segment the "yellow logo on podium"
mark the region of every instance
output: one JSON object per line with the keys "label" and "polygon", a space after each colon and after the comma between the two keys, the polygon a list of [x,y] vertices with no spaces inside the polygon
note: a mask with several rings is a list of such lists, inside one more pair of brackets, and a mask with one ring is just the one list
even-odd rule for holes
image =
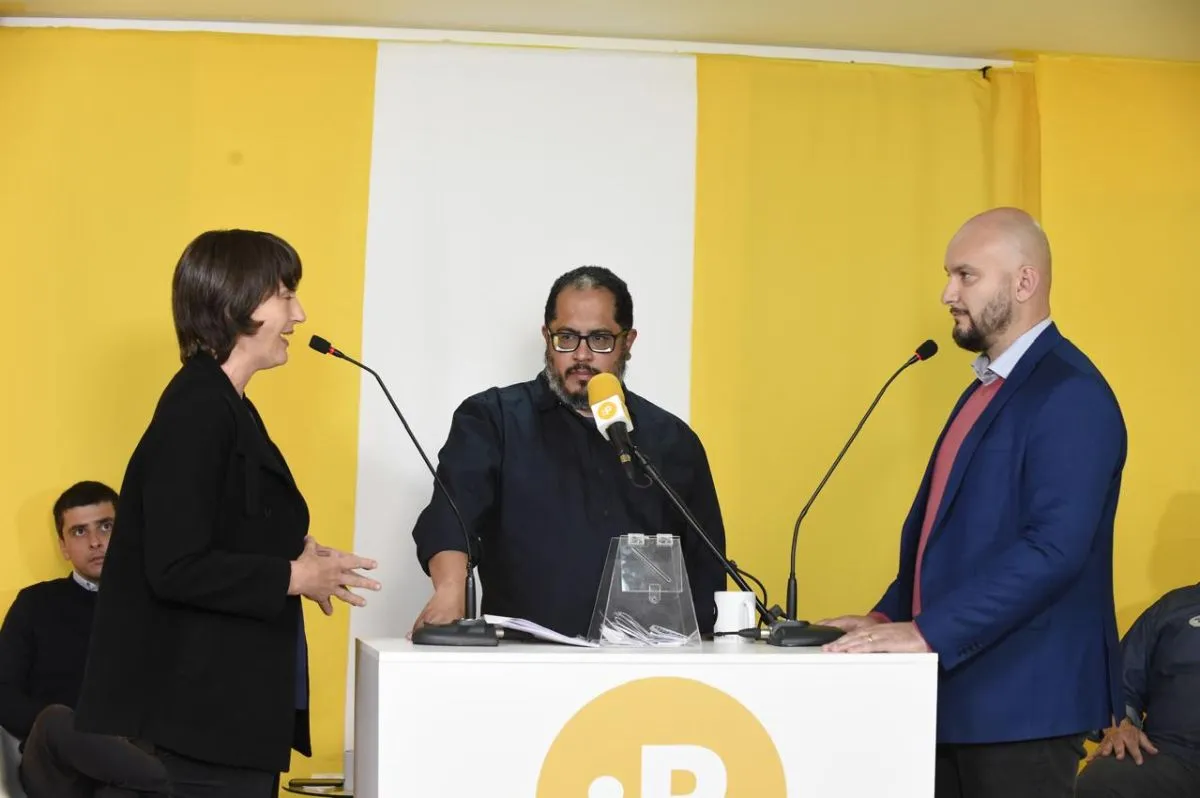
{"label": "yellow logo on podium", "polygon": [[537,787],[536,798],[726,798],[730,796],[753,796],[757,798],[787,798],[782,762],[772,740],[763,725],[745,706],[723,691],[689,678],[655,677],[630,682],[603,693],[579,710],[563,727],[545,756]]}
{"label": "yellow logo on podium", "polygon": [[600,404],[597,410],[597,413],[600,419],[607,420],[611,418],[616,414],[617,410],[616,403],[609,401],[607,401]]}

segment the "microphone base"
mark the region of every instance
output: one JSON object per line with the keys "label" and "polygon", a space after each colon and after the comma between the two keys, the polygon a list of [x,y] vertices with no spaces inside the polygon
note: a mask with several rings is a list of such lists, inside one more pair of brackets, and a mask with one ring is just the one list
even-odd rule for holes
{"label": "microphone base", "polygon": [[497,627],[480,618],[468,620],[464,619],[447,624],[425,624],[412,633],[411,641],[415,645],[455,647],[498,647],[499,636]]}
{"label": "microphone base", "polygon": [[820,647],[843,636],[845,632],[837,627],[817,625],[798,620],[780,620],[769,625],[766,631],[765,642],[769,645],[780,647]]}

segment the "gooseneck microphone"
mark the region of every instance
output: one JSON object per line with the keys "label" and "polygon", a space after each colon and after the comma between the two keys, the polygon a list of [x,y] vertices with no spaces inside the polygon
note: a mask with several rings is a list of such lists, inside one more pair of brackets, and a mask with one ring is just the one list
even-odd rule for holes
{"label": "gooseneck microphone", "polygon": [[857,436],[883,395],[897,377],[912,365],[932,358],[938,352],[938,345],[932,340],[925,340],[904,364],[892,374],[879,391],[847,441],[800,512],[795,524],[791,543],[790,568],[787,587],[785,620],[780,621],[780,646],[818,646],[838,638],[843,634],[842,630],[833,627],[814,625],[797,620],[797,589],[796,570],[797,548],[800,526],[817,497]]}
{"label": "gooseneck microphone", "polygon": [[436,486],[448,503],[462,531],[466,545],[467,561],[465,591],[464,618],[447,624],[425,624],[412,633],[412,643],[419,645],[461,646],[498,646],[499,635],[497,628],[476,616],[476,590],[474,572],[477,563],[473,556],[470,535],[458,509],[449,492],[441,480],[379,374],[369,367],[338,350],[326,339],[313,335],[310,339],[309,346],[318,352],[346,360],[374,377],[432,476]]}
{"label": "gooseneck microphone", "polygon": [[664,479],[656,467],[633,443],[629,435],[634,426],[626,408],[624,392],[619,380],[613,374],[604,372],[593,376],[587,386],[589,402],[595,424],[603,436],[612,443],[629,478],[637,484],[634,461],[639,465],[653,483],[659,487],[683,517],[688,526],[721,564],[726,572],[739,588],[754,595],[757,611],[765,624],[772,620],[771,614],[742,576],[742,571],[717,548],[698,521],[679,496]]}

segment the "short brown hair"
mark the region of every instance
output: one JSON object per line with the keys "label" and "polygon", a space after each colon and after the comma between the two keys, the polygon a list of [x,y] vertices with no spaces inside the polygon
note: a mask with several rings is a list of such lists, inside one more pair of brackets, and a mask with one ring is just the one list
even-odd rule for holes
{"label": "short brown hair", "polygon": [[59,540],[63,538],[63,528],[65,512],[71,509],[106,503],[111,504],[115,512],[118,502],[118,493],[107,485],[96,481],[82,481],[71,486],[59,496],[54,505],[52,511]]}
{"label": "short brown hair", "polygon": [[203,352],[212,356],[220,363],[225,363],[239,335],[252,335],[261,324],[251,319],[256,307],[279,290],[280,283],[292,292],[296,290],[302,275],[301,260],[293,247],[278,236],[264,232],[234,229],[209,231],[201,234],[186,247],[176,266],[172,284],[172,308],[181,361]]}

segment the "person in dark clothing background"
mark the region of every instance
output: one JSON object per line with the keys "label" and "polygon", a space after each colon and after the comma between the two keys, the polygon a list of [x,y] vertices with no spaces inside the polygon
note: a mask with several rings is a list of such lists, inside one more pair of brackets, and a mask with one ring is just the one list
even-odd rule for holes
{"label": "person in dark clothing background", "polygon": [[[625,282],[605,268],[585,265],[561,276],[551,287],[544,311],[544,370],[532,381],[487,390],[466,399],[454,413],[448,438],[439,454],[438,471],[482,553],[478,559],[484,613],[528,619],[570,637],[587,635],[611,539],[628,533],[680,535],[700,634],[711,633],[715,616],[714,593],[726,588],[723,566],[695,536],[670,501],[642,475],[639,487],[626,477],[614,451],[592,421],[586,385],[595,374],[608,371],[622,381],[635,339],[632,298]],[[633,422],[632,438],[684,500],[719,550],[726,549],[723,521],[705,450],[696,434],[679,418],[626,389],[627,407]],[[432,578],[434,594],[415,621],[414,630],[426,623],[448,623],[465,616],[464,589],[467,558],[462,531],[444,497],[437,490],[412,529],[420,565]]]}
{"label": "person in dark clothing background", "polygon": [[319,546],[309,534],[309,512],[303,494],[245,389],[255,373],[287,363],[289,334],[306,318],[295,294],[302,274],[299,256],[289,244],[271,233],[220,229],[201,234],[185,248],[172,277],[172,310],[182,366],[164,389],[147,428],[129,460],[121,490],[122,508],[112,534],[76,717],[80,730],[138,738],[167,766],[173,798],[266,798],[277,795],[279,774],[290,767],[292,749],[310,756],[308,660],[301,597],[310,598],[330,615],[334,598],[357,606],[365,603],[354,588],[378,589],[378,583],[358,573],[359,568],[375,568],[373,561]]}
{"label": "person in dark clothing background", "polygon": [[1105,731],[1101,742],[1077,780],[1076,798],[1195,798],[1200,795],[1200,583],[1168,592],[1141,614],[1121,640],[1127,717]]}
{"label": "person in dark clothing background", "polygon": [[52,510],[60,548],[73,570],[68,577],[36,583],[19,592],[0,629],[0,726],[20,741],[23,754],[18,775],[29,798],[108,798],[167,795],[166,771],[157,759],[122,738],[75,731],[74,710],[82,681],[97,592],[118,503],[116,491],[101,482],[87,481],[70,486],[56,501]]}

